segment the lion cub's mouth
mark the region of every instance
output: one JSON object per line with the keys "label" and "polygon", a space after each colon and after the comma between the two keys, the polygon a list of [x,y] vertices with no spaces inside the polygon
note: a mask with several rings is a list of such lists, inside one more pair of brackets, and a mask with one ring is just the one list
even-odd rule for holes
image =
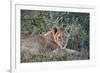
{"label": "lion cub's mouth", "polygon": [[59,48],[63,49],[66,49],[66,45],[62,46]]}
{"label": "lion cub's mouth", "polygon": [[62,47],[65,48],[66,48],[66,46]]}

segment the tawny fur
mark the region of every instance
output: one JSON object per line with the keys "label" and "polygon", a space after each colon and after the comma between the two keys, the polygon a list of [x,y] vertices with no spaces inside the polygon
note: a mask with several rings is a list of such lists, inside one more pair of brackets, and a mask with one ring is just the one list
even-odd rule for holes
{"label": "tawny fur", "polygon": [[68,41],[70,37],[70,33],[69,30],[64,29],[56,26],[57,27],[53,27],[51,30],[44,34],[38,35],[34,35],[28,36],[24,38],[21,38],[21,51],[28,51],[33,54],[37,54],[43,52],[41,53],[46,52],[55,51],[57,49],[64,49],[67,45]]}

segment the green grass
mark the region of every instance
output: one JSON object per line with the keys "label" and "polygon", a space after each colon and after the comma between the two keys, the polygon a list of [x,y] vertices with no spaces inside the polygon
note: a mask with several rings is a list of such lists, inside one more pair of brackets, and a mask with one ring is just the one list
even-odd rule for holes
{"label": "green grass", "polygon": [[44,53],[36,54],[32,54],[28,52],[21,52],[21,63],[25,63],[34,62],[43,62],[56,61],[66,61],[79,60],[85,60],[89,59],[89,56],[85,54],[87,52],[84,52],[84,54],[77,54],[79,55],[75,54],[71,54],[63,52],[59,52],[53,53],[55,52]]}

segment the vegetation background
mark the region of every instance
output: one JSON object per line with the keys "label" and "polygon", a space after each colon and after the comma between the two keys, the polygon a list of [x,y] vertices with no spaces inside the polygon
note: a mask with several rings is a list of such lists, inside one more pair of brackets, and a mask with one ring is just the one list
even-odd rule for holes
{"label": "vegetation background", "polygon": [[[36,34],[40,34],[45,33],[51,29],[53,25],[55,25],[66,28],[71,28],[72,30],[70,40],[69,40],[67,48],[73,49],[78,51],[81,52],[81,55],[75,56],[77,55],[71,55],[73,54],[69,55],[65,56],[65,55],[61,53],[60,55],[56,54],[56,55],[54,54],[46,54],[32,55],[29,53],[26,52],[22,53],[21,51],[21,62],[34,62],[47,61],[68,60],[76,60],[89,59],[89,23],[90,25],[89,21],[90,17],[89,13],[72,12],[67,12],[49,11],[45,11],[29,10],[21,10],[21,36],[32,35]],[[50,55],[51,55],[53,56],[51,57]]]}

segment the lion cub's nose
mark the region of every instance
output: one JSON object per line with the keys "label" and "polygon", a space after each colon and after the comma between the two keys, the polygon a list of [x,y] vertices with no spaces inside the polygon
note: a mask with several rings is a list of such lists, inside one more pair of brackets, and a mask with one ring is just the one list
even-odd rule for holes
{"label": "lion cub's nose", "polygon": [[64,48],[65,46],[63,43],[62,47]]}

